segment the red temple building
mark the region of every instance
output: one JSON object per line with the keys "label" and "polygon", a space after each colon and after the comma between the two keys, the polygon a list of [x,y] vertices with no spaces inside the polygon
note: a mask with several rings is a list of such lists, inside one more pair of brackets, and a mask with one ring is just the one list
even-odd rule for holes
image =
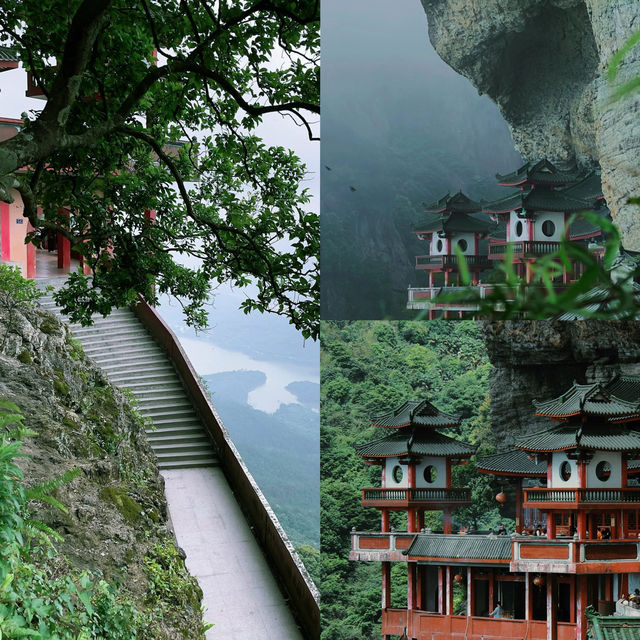
{"label": "red temple building", "polygon": [[[429,213],[439,213],[441,218],[428,220],[414,230],[418,237],[428,242],[429,254],[416,257],[416,269],[428,271],[428,286],[424,288],[410,288],[408,309],[428,308],[432,319],[438,310],[447,317],[451,312],[474,312],[468,306],[437,302],[437,296],[452,291],[460,284],[458,257],[451,251],[458,239],[463,240],[468,248],[465,254],[472,285],[483,291],[492,289],[490,274],[493,266],[509,257],[517,274],[528,284],[532,281],[531,265],[537,258],[556,252],[563,237],[586,245],[599,257],[603,251],[603,236],[600,227],[585,219],[569,220],[577,212],[596,212],[598,216],[609,216],[602,193],[600,177],[595,171],[561,170],[546,159],[534,164],[527,163],[509,175],[497,175],[499,185],[516,188],[509,195],[493,202],[474,202],[461,193],[443,198],[424,210]],[[560,289],[581,276],[579,263],[568,266],[563,265],[557,284]]]}
{"label": "red temple building", "polygon": [[[478,459],[479,472],[495,474],[505,486],[496,499],[515,502],[516,530],[508,535],[474,532],[453,534],[451,508],[471,501],[469,489],[452,488],[448,472],[437,499],[421,492],[426,488],[425,472],[439,457],[441,469],[468,459],[474,449],[467,444],[440,435],[433,426],[426,427],[412,411],[422,406],[430,407],[431,414],[446,423],[446,418],[428,403],[409,403],[373,421],[376,426],[396,428],[392,435],[355,448],[368,463],[382,465],[382,489],[363,489],[363,506],[374,506],[382,511],[381,532],[352,532],[351,560],[382,562],[382,636],[386,639],[399,636],[421,640],[465,638],[469,640],[507,639],[548,640],[587,640],[587,606],[611,615],[618,600],[640,586],[640,488],[632,478],[640,472],[640,377],[615,375],[612,379],[574,385],[557,398],[536,403],[536,414],[551,419],[549,428],[520,438],[514,450]],[[407,608],[392,608],[389,586],[390,563],[408,563]],[[444,525],[442,533],[422,529],[421,511],[444,511]],[[389,530],[387,512],[391,509],[407,511],[407,531]],[[640,638],[640,616],[637,622],[628,638]],[[462,607],[454,608],[454,592],[464,595]],[[503,611],[494,612],[499,602]]]}

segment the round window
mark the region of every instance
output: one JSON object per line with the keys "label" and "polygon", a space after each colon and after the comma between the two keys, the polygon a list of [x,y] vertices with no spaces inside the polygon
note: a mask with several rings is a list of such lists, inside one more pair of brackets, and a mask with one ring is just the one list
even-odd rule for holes
{"label": "round window", "polygon": [[568,461],[563,461],[560,467],[560,476],[563,481],[568,481],[571,476],[572,472],[571,465]]}
{"label": "round window", "polygon": [[518,220],[515,229],[516,237],[518,237],[522,236],[523,232],[523,224],[521,220]]}
{"label": "round window", "polygon": [[464,239],[460,239],[457,244],[463,252],[467,250],[468,246],[468,244],[466,240]]}
{"label": "round window", "polygon": [[443,247],[443,243],[441,239],[438,239],[437,244],[437,251],[440,252],[442,251]]}
{"label": "round window", "polygon": [[423,477],[424,475],[424,479],[427,483],[431,483],[435,482],[437,475],[437,470],[433,465],[428,465],[424,470]]}
{"label": "round window", "polygon": [[398,465],[396,465],[393,469],[392,474],[393,480],[397,483],[399,484],[402,480],[404,475],[402,468]]}
{"label": "round window", "polygon": [[547,237],[551,237],[554,235],[556,228],[554,223],[550,220],[545,220],[542,225],[542,233]]}
{"label": "round window", "polygon": [[601,481],[606,481],[610,478],[611,474],[611,464],[607,461],[600,461],[596,466],[596,470],[595,470],[597,478]]}

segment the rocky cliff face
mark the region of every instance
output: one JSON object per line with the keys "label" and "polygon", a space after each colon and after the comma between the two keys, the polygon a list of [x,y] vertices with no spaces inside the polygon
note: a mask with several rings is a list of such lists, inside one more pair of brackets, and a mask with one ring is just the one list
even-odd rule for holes
{"label": "rocky cliff face", "polygon": [[[35,518],[47,524],[64,537],[63,541],[55,544],[65,565],[78,570],[90,570],[122,585],[124,599],[131,602],[153,622],[148,640],[173,640],[177,638],[202,638],[201,591],[194,579],[189,577],[168,525],[163,482],[144,432],[144,423],[124,394],[110,384],[102,372],[85,357],[79,344],[52,314],[38,309],[16,309],[4,293],[0,305],[0,398],[17,404],[25,418],[25,425],[36,434],[24,440],[23,451],[29,457],[21,459],[26,485],[50,480],[73,468],[81,469],[79,477],[57,489],[56,497],[68,509],[67,513],[40,503],[34,503]],[[152,565],[156,580],[164,584],[151,585],[149,569]]]}
{"label": "rocky cliff face", "polygon": [[[430,38],[440,56],[457,71],[470,79],[480,93],[486,93],[497,103],[511,130],[516,146],[525,160],[547,157],[553,160],[576,161],[584,167],[601,167],[603,190],[614,219],[622,234],[625,248],[640,250],[640,225],[636,221],[639,207],[627,204],[628,197],[640,195],[640,164],[637,157],[640,145],[640,93],[612,103],[606,75],[609,60],[633,32],[640,28],[640,4],[635,0],[421,0],[428,17]],[[620,72],[620,83],[640,75],[640,47],[635,47],[624,60]]]}
{"label": "rocky cliff face", "polygon": [[570,386],[574,380],[585,383],[594,373],[594,362],[599,373],[617,370],[636,374],[640,373],[640,323],[593,321],[583,322],[527,321],[521,322],[488,322],[483,325],[485,342],[490,360],[495,368],[492,373],[490,393],[491,403],[491,424],[497,441],[503,443],[501,450],[512,448],[517,437],[549,426],[549,419],[535,417],[532,401],[556,397]]}

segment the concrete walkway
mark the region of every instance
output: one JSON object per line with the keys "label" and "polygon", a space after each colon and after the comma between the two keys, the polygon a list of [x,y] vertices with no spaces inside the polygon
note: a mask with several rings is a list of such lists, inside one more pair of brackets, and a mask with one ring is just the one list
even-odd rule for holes
{"label": "concrete walkway", "polygon": [[266,561],[232,493],[221,469],[217,467],[203,468],[162,470],[170,515],[178,543],[187,554],[186,563],[189,570],[198,580],[204,594],[205,620],[215,624],[207,633],[207,640],[223,639],[228,640],[304,640],[268,566]]}

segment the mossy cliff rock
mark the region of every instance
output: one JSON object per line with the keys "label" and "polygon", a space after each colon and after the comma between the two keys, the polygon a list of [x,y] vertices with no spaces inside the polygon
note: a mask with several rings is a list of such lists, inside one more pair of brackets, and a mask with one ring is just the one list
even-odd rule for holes
{"label": "mossy cliff rock", "polygon": [[[135,602],[138,609],[155,621],[150,639],[202,638],[201,592],[196,582],[186,571],[183,558],[167,525],[167,510],[163,483],[144,432],[144,421],[131,405],[126,395],[111,385],[101,370],[87,360],[66,326],[48,312],[36,309],[9,312],[0,308],[0,397],[18,405],[25,417],[25,424],[37,434],[25,439],[23,451],[29,456],[20,461],[27,484],[48,480],[76,467],[82,469],[79,477],[56,490],[56,498],[69,509],[67,514],[49,506],[36,506],[34,517],[46,523],[63,536],[63,541],[55,545],[71,567],[102,573],[105,579],[121,584],[126,599]],[[172,598],[172,592],[181,594],[180,599]]]}
{"label": "mossy cliff rock", "polygon": [[612,322],[591,320],[587,322],[536,321],[492,322],[483,323],[484,337],[490,360],[493,366],[490,386],[492,432],[500,450],[512,448],[517,437],[550,426],[550,419],[537,417],[531,401],[548,399],[559,395],[575,381],[584,382],[592,378],[596,371],[617,370],[630,373],[640,373],[640,322]]}
{"label": "mossy cliff rock", "polygon": [[[633,32],[640,28],[640,3],[636,0],[421,0],[428,17],[430,38],[440,56],[458,72],[470,79],[479,92],[488,94],[498,105],[511,130],[515,144],[525,160],[547,157],[552,160],[574,160],[586,167],[601,167],[604,194],[627,248],[640,250],[640,226],[637,222],[638,208],[626,203],[629,196],[640,196],[640,176],[638,157],[640,146],[640,93],[613,103],[606,75],[609,60]],[[620,83],[640,75],[640,47],[636,46],[625,59],[620,70]]]}

